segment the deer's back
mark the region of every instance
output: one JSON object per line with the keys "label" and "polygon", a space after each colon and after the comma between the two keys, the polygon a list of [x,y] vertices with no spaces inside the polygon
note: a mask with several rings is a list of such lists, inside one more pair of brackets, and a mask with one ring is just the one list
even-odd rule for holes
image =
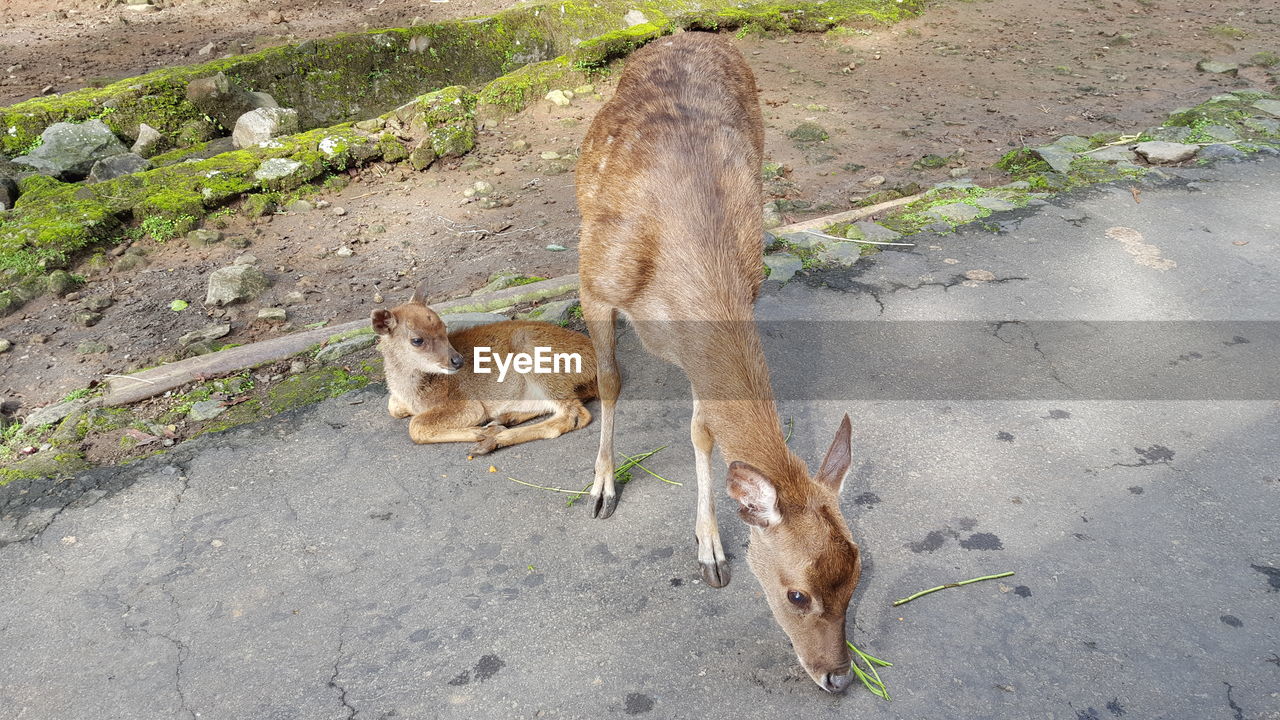
{"label": "deer's back", "polygon": [[615,95],[595,118],[584,142],[577,175],[578,197],[583,219],[580,266],[584,288],[598,298],[625,311],[635,320],[750,316],[750,308],[761,281],[761,165],[763,133],[754,77],[740,54],[725,38],[703,33],[684,33],[655,41],[630,58]]}

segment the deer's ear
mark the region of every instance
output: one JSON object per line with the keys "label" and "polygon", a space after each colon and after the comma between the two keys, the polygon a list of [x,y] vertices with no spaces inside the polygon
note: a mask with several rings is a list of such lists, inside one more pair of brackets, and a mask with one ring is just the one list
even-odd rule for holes
{"label": "deer's ear", "polygon": [[396,321],[394,315],[389,311],[385,309],[374,309],[371,314],[371,322],[374,329],[377,334],[384,335],[390,334],[396,325]]}
{"label": "deer's ear", "polygon": [[424,279],[416,288],[409,302],[421,304],[426,304],[427,290],[427,283]]}
{"label": "deer's ear", "polygon": [[735,461],[730,464],[727,482],[727,488],[729,495],[740,503],[739,515],[745,523],[766,529],[781,522],[781,514],[778,506],[776,490],[771,482],[754,467],[742,461]]}
{"label": "deer's ear", "polygon": [[846,413],[836,433],[834,441],[830,447],[814,480],[826,486],[836,493],[840,492],[846,475],[851,464],[851,422]]}

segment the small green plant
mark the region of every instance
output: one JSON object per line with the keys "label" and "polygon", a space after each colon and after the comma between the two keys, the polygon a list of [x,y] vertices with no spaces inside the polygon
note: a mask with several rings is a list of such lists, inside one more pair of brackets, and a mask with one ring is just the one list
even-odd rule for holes
{"label": "small green plant", "polygon": [[170,303],[169,308],[171,311],[180,312],[188,308],[190,304],[186,301],[181,299],[175,299]]}
{"label": "small green plant", "polygon": [[1257,53],[1250,57],[1250,64],[1261,67],[1274,67],[1280,64],[1280,54],[1270,51],[1265,51]]}
{"label": "small green plant", "polygon": [[89,388],[82,388],[80,389],[74,390],[63,397],[62,401],[67,402],[81,399],[92,395],[95,391]]}
{"label": "small green plant", "polygon": [[147,216],[140,225],[141,234],[151,238],[154,242],[163,243],[178,236],[178,226],[189,225],[195,221],[195,217],[184,215],[172,220],[161,216]]}
{"label": "small green plant", "polygon": [[1242,40],[1248,37],[1248,32],[1230,25],[1223,24],[1212,26],[1206,29],[1206,33],[1212,37],[1225,40]]}

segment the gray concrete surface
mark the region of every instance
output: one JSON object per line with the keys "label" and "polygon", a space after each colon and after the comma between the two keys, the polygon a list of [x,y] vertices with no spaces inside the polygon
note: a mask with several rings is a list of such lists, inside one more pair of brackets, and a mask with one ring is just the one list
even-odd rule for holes
{"label": "gray concrete surface", "polygon": [[[853,641],[896,665],[881,672],[894,698],[889,704],[858,687],[842,698],[823,694],[802,672],[743,561],[746,533],[722,494],[719,514],[735,577],[722,591],[700,585],[692,541],[694,498],[687,401],[675,402],[682,381],[644,358],[629,333],[622,344],[627,383],[619,419],[618,449],[632,453],[670,445],[649,464],[682,488],[641,476],[626,486],[614,518],[592,522],[585,507],[505,478],[572,488],[588,482],[596,439],[594,428],[467,462],[463,446],[414,447],[377,387],[183,446],[162,457],[57,483],[14,483],[0,496],[0,716],[25,720],[93,718],[777,718],[1280,718],[1280,529],[1280,389],[1255,380],[1246,392],[1196,392],[1181,367],[1201,363],[1244,384],[1276,356],[1232,354],[1275,343],[1280,310],[1280,160],[1180,171],[1179,181],[1144,186],[1140,205],[1125,187],[1091,190],[1036,209],[991,218],[1002,234],[974,228],[769,290],[760,301],[771,358],[798,453],[815,463],[844,411],[853,416],[855,462],[843,503],[867,562],[849,622]],[[1153,321],[1210,321],[1148,338],[1168,338],[1147,368],[1156,379],[1139,394],[1106,396],[1126,383],[1078,389],[1126,356],[1077,339],[1080,328]],[[887,357],[859,356],[860,333],[928,319],[917,344],[880,343]],[[1017,576],[937,593],[895,609],[892,600],[936,584],[1006,570]],[[1131,227],[1177,267],[1143,265],[1153,254],[1106,234],[1113,227]],[[941,343],[973,382],[918,371],[906,349],[922,348],[939,374],[949,368]],[[965,282],[971,270],[987,270],[995,280]],[[984,364],[1006,382],[981,384]]]}

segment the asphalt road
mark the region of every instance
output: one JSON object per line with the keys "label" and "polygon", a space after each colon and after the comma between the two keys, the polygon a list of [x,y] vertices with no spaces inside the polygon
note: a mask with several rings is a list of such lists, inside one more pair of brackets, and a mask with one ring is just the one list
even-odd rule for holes
{"label": "asphalt road", "polygon": [[[641,475],[626,486],[614,518],[593,522],[585,505],[507,480],[577,488],[588,482],[597,437],[594,428],[467,462],[461,446],[414,447],[377,387],[183,446],[162,457],[57,483],[14,483],[0,495],[0,717],[53,720],[129,718],[776,718],[1280,718],[1280,386],[1274,380],[1280,322],[1280,159],[1180,171],[1178,180],[1144,185],[1139,204],[1126,186],[1093,190],[992,219],[1001,232],[973,228],[766,291],[759,305],[784,416],[794,419],[793,448],[815,464],[844,412],[854,417],[854,467],[843,503],[867,564],[850,616],[850,637],[865,650],[895,663],[881,672],[894,699],[888,704],[857,686],[844,697],[825,695],[803,674],[744,563],[745,530],[721,493],[719,516],[735,579],[721,591],[700,584],[692,543],[694,488],[682,379],[645,358],[629,333],[621,344],[626,375],[617,449],[635,453],[668,444],[648,465],[682,487]],[[936,584],[1008,570],[1017,576],[943,591],[894,609],[891,601]]]}

